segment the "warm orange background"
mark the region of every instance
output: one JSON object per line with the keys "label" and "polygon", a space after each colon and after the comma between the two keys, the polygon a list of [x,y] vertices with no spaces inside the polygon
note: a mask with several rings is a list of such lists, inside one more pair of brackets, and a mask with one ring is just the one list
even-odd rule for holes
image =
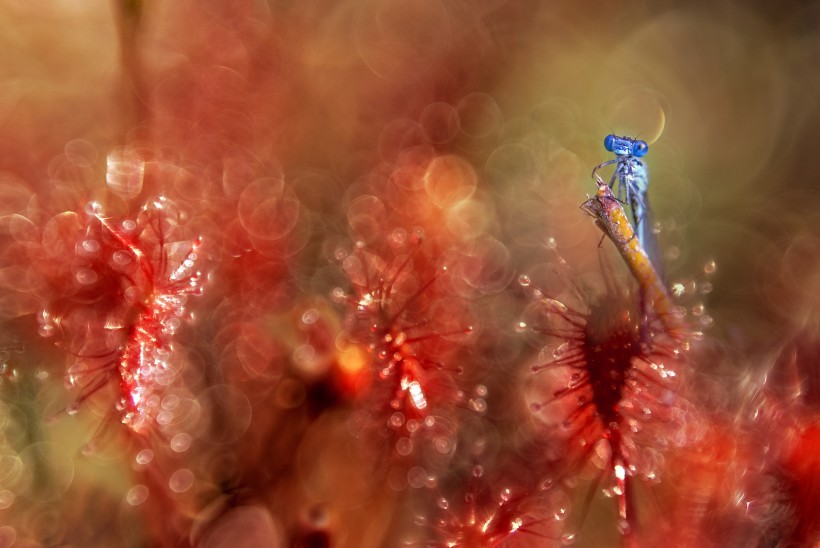
{"label": "warm orange background", "polygon": [[[335,356],[332,341],[342,319],[330,300],[330,289],[343,282],[332,259],[337,241],[404,224],[422,225],[438,245],[458,245],[483,271],[460,270],[463,283],[485,297],[486,330],[507,328],[520,312],[520,298],[504,288],[547,258],[546,238],[555,237],[561,252],[580,273],[596,269],[599,233],[577,207],[595,188],[588,172],[609,157],[601,144],[606,133],[641,137],[649,143],[650,194],[666,255],[669,281],[703,279],[703,266],[714,259],[713,291],[705,298],[718,375],[742,390],[727,399],[742,402],[744,387],[770,368],[785,341],[802,331],[816,341],[820,300],[820,206],[815,149],[820,143],[820,3],[593,1],[416,0],[332,1],[85,1],[5,0],[0,7],[0,205],[4,245],[0,255],[0,319],[27,350],[13,358],[25,381],[5,393],[6,450],[0,458],[0,495],[15,492],[14,463],[30,462],[38,451],[51,456],[55,483],[42,495],[22,495],[0,514],[0,546],[13,527],[19,546],[45,539],[84,545],[142,544],[158,532],[140,525],[163,520],[163,507],[140,516],[122,502],[131,487],[133,444],[113,447],[100,456],[82,457],[78,451],[97,421],[92,412],[42,425],[41,418],[66,402],[61,375],[65,357],[35,333],[44,274],[35,249],[49,220],[98,198],[113,216],[130,217],[147,197],[162,192],[189,214],[191,226],[206,238],[215,281],[196,310],[203,331],[187,335],[190,362],[216,369],[212,390],[248,433],[241,441],[203,434],[201,442],[212,447],[184,465],[196,471],[197,483],[178,503],[180,519],[207,520],[206,508],[231,481],[258,484],[251,498],[276,516],[272,529],[285,531],[328,519],[339,546],[376,546],[407,520],[395,517],[397,495],[381,491],[351,453],[342,404],[313,416],[302,402],[314,379],[355,366],[356,355]],[[106,158],[114,151],[126,166],[146,160],[142,182],[126,177],[106,183]],[[513,344],[506,357],[513,375],[524,369],[527,352]],[[206,373],[195,373],[186,394],[199,393]],[[425,184],[384,184],[423,173]],[[317,310],[322,322],[302,322],[304,310]],[[306,339],[312,340],[310,360],[302,361]],[[230,479],[220,477],[219,469],[235,470]],[[169,477],[180,464],[158,473]],[[508,394],[510,386],[489,387]]]}

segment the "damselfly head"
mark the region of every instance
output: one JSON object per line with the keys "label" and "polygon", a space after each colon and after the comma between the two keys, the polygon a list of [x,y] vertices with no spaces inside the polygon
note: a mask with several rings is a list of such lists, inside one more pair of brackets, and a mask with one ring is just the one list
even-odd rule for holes
{"label": "damselfly head", "polygon": [[648,151],[648,145],[645,141],[627,138],[628,137],[620,137],[613,134],[608,134],[604,140],[605,149],[616,154],[618,156],[628,156],[641,157],[646,155]]}

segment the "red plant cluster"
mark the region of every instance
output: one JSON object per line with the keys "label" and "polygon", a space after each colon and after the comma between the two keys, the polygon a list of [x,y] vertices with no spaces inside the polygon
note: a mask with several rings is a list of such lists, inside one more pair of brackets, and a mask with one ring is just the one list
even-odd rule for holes
{"label": "red plant cluster", "polygon": [[99,203],[91,203],[85,211],[86,220],[76,233],[76,243],[70,253],[58,254],[70,246],[48,246],[58,252],[48,264],[58,274],[52,278],[54,298],[39,314],[40,332],[43,336],[57,335],[59,344],[72,356],[68,374],[69,384],[79,387],[79,393],[66,410],[73,414],[83,402],[107,385],[114,384],[117,390],[115,406],[123,423],[138,432],[151,427],[158,418],[162,388],[173,383],[179,366],[174,360],[173,335],[190,316],[186,311],[188,297],[200,294],[204,277],[197,267],[201,242],[199,238],[184,240],[180,214],[169,200],[159,197],[145,205],[135,219],[118,223],[107,217]]}
{"label": "red plant cluster", "polygon": [[430,521],[433,541],[426,545],[438,548],[465,548],[477,546],[492,548],[503,546],[530,547],[541,546],[550,541],[571,540],[571,536],[562,538],[560,534],[564,510],[559,502],[542,493],[519,489],[503,488],[482,481],[483,466],[477,465],[472,470],[473,475],[466,493],[452,501],[440,495],[435,502],[437,516]]}
{"label": "red plant cluster", "polygon": [[634,477],[657,483],[663,468],[663,452],[668,446],[682,443],[685,402],[679,394],[678,368],[688,367],[680,349],[680,340],[666,332],[660,322],[642,315],[636,295],[609,279],[605,279],[604,294],[572,284],[565,303],[550,297],[546,291],[534,288],[528,276],[521,276],[520,283],[532,293],[533,300],[521,326],[552,339],[542,352],[541,362],[531,368],[541,382],[530,408],[545,428],[543,434],[558,462],[557,480],[573,481],[590,463],[601,470],[592,484],[594,492],[602,482],[605,492],[617,500],[618,527],[622,534],[629,535],[637,522],[633,489]]}
{"label": "red plant cluster", "polygon": [[451,445],[441,415],[465,398],[455,381],[461,367],[449,363],[462,340],[472,332],[472,326],[465,325],[447,331],[443,326],[459,322],[450,302],[439,287],[447,273],[447,266],[438,266],[420,253],[420,237],[411,235],[411,241],[386,249],[384,257],[358,243],[352,252],[339,252],[343,268],[350,279],[353,291],[349,296],[340,288],[334,289],[334,298],[348,306],[346,325],[346,342],[366,351],[366,376],[359,385],[360,396],[365,410],[380,427],[387,426],[397,437],[394,448],[396,454],[405,457],[414,452],[414,439],[421,433],[434,441],[441,453],[450,453]]}

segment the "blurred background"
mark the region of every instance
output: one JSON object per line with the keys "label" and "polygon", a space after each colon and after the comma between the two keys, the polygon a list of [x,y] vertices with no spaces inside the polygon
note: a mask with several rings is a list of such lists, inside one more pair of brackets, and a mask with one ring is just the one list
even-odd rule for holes
{"label": "blurred background", "polygon": [[[818,373],[802,359],[816,355],[820,298],[820,197],[813,166],[820,113],[820,2],[771,2],[405,1],[78,1],[4,0],[0,5],[0,217],[0,314],[5,363],[0,424],[0,545],[396,546],[435,537],[437,529],[417,521],[430,508],[423,480],[435,465],[380,464],[367,440],[380,434],[352,427],[360,410],[362,356],[340,342],[348,309],[331,295],[337,286],[350,293],[356,281],[342,261],[357,243],[399,255],[386,241],[423,231],[425,262],[455,266],[445,311],[460,310],[474,330],[449,357],[465,370],[456,383],[472,404],[453,420],[440,476],[479,463],[494,488],[522,475],[524,455],[506,455],[503,446],[530,420],[520,393],[538,346],[513,330],[526,303],[516,280],[554,260],[549,238],[579,276],[596,276],[600,233],[577,206],[595,189],[590,169],[610,158],[602,143],[609,132],[648,141],[649,199],[659,225],[668,283],[694,281],[713,285],[708,295],[688,301],[705,331],[705,351],[693,362],[711,392],[703,396],[702,412],[727,415],[742,439],[766,435],[741,424],[744,410],[789,351],[797,380],[779,386],[816,418]],[[112,219],[133,219],[147,199],[162,194],[176,205],[190,234],[204,237],[205,294],[187,303],[194,317],[176,338],[180,374],[168,391],[174,397],[174,423],[149,438],[126,434],[109,412],[116,388],[113,384],[71,416],[59,413],[73,398],[63,379],[72,358],[57,340],[38,335],[37,313],[72,292],[54,266],[71,261],[74,243],[59,227],[68,212],[81,221],[87,202],[98,200]],[[704,525],[703,538],[721,546],[753,546],[788,503],[770,502],[718,536]],[[620,546],[606,501],[594,502],[576,546]],[[473,437],[495,448],[484,453],[459,453]],[[562,532],[532,545],[569,542]]]}

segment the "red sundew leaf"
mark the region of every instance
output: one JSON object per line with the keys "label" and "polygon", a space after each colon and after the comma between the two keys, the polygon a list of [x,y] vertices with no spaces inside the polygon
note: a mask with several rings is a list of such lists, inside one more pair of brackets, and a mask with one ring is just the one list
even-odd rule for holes
{"label": "red sundew leaf", "polygon": [[[541,393],[530,406],[550,430],[549,436],[562,446],[564,480],[575,478],[588,463],[598,462],[609,475],[604,484],[616,498],[621,534],[630,535],[635,524],[633,494],[630,485],[634,476],[655,482],[660,474],[658,453],[676,440],[679,414],[678,379],[674,367],[680,363],[678,343],[666,335],[665,328],[650,319],[641,318],[639,298],[618,287],[613,280],[606,280],[607,293],[600,295],[574,288],[582,308],[576,308],[549,297],[543,290],[533,289],[535,300],[526,319],[521,325],[556,341],[546,348],[542,360],[531,369],[544,380]],[[531,283],[527,277],[521,277],[522,286],[530,287]]]}
{"label": "red sundew leaf", "polygon": [[[68,409],[72,413],[88,398],[112,381],[118,386],[119,397],[116,407],[124,423],[137,432],[152,424],[159,398],[154,395],[158,387],[170,384],[176,374],[176,366],[172,364],[174,334],[185,320],[188,297],[200,294],[203,276],[196,268],[201,240],[179,241],[176,236],[181,220],[179,212],[165,198],[158,198],[145,206],[134,221],[128,220],[118,225],[105,216],[100,206],[94,202],[89,206],[87,223],[74,248],[68,268],[70,275],[56,281],[67,286],[63,296],[52,300],[39,316],[42,335],[51,335],[60,327],[65,341],[77,359],[69,370],[69,383],[79,387],[79,393]],[[53,249],[68,248],[52,245]]]}
{"label": "red sundew leaf", "polygon": [[561,540],[570,540],[562,535],[563,523],[569,509],[569,499],[564,493],[557,489],[548,493],[507,487],[500,474],[495,473],[492,480],[485,478],[483,466],[477,465],[472,468],[472,476],[467,487],[459,490],[459,495],[450,498],[443,496],[434,487],[435,499],[432,520],[419,515],[418,524],[429,526],[431,538],[424,546],[443,547],[532,547],[549,545],[551,541],[556,544]]}
{"label": "red sundew leaf", "polygon": [[[334,298],[348,307],[345,335],[348,344],[366,350],[370,378],[367,391],[360,395],[365,409],[381,428],[386,423],[397,438],[395,449],[400,456],[408,456],[413,450],[413,439],[422,434],[432,440],[447,438],[451,434],[440,430],[435,415],[457,403],[462,398],[453,377],[453,370],[446,363],[458,346],[451,338],[462,336],[470,332],[470,326],[454,326],[448,331],[439,331],[443,323],[434,321],[435,310],[456,310],[454,303],[444,305],[436,288],[447,271],[443,268],[434,268],[416,249],[407,254],[402,247],[385,253],[388,260],[360,245],[353,253],[337,253],[354,290],[349,296],[339,288],[334,291]],[[355,365],[361,361],[361,353],[346,352],[347,365]],[[442,443],[440,452],[448,454],[450,444]]]}

